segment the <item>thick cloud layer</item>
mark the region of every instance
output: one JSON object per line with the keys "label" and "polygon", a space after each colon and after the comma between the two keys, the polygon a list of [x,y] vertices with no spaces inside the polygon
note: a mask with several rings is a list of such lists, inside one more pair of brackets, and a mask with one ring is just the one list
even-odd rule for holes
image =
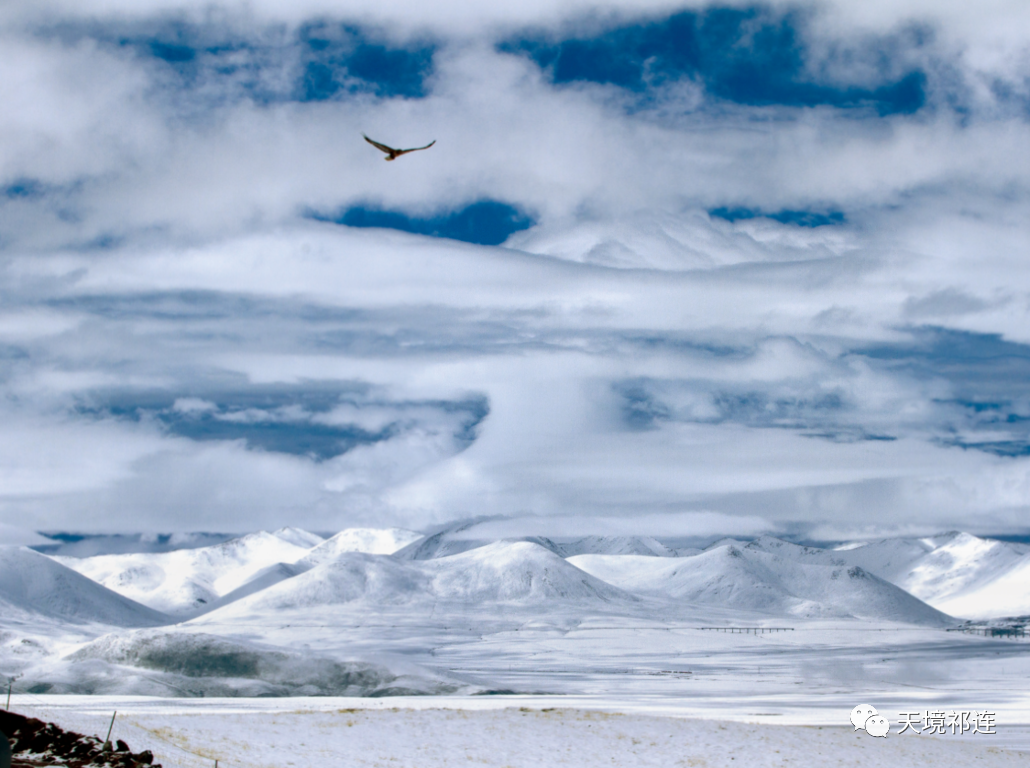
{"label": "thick cloud layer", "polygon": [[[0,18],[0,524],[35,530],[123,531],[244,530],[292,524],[324,531],[367,523],[421,528],[464,517],[520,517],[519,535],[556,531],[685,535],[770,531],[822,538],[959,528],[985,533],[1024,532],[1030,485],[1028,127],[1030,112],[1028,13],[1022,4],[834,3],[811,5],[467,5],[298,3],[56,2],[5,5]],[[387,164],[361,134],[396,147],[435,146]]]}

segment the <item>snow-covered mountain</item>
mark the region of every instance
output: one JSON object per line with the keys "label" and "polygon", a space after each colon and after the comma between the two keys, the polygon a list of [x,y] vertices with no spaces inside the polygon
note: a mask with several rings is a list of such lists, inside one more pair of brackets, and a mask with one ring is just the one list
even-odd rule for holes
{"label": "snow-covered mountain", "polygon": [[1030,546],[980,538],[963,532],[951,532],[933,537],[884,539],[844,545],[832,550],[799,546],[771,537],[760,537],[744,548],[765,551],[800,562],[859,567],[901,588],[941,611],[965,618],[985,618],[1030,614]]}
{"label": "snow-covered mountain", "polygon": [[[648,536],[593,536],[571,539],[553,539],[541,536],[522,536],[500,540],[510,542],[527,542],[536,544],[563,557],[585,554],[642,555],[665,557],[673,557],[683,554],[692,554],[700,550],[689,550],[678,552],[655,538]],[[458,526],[419,539],[395,552],[399,558],[410,560],[427,560],[455,555],[494,543],[496,539],[478,538],[465,531],[471,526]]]}
{"label": "snow-covered mountain", "polygon": [[394,557],[351,552],[233,603],[204,617],[205,621],[222,622],[230,616],[276,613],[289,610],[304,611],[315,608],[357,602],[370,605],[432,605],[439,600],[470,606],[479,604],[510,603],[546,606],[558,601],[603,602],[635,599],[623,591],[585,573],[549,550],[530,542],[497,542],[456,555],[420,561],[401,560]]}
{"label": "snow-covered mountain", "polygon": [[[444,531],[421,539],[395,552],[397,558],[405,560],[427,560],[453,556],[495,543],[497,539],[467,538],[457,535],[453,531]],[[566,555],[561,546],[544,537],[528,536],[527,537],[507,538],[499,540],[507,543],[520,542],[533,543],[561,556]]]}
{"label": "snow-covered mountain", "polygon": [[[573,558],[588,555],[685,561],[732,546],[745,556],[762,552],[804,566],[857,568],[892,584],[942,612],[969,619],[1030,614],[1030,547],[955,532],[922,538],[897,538],[848,544],[832,549],[800,546],[766,535],[748,543],[725,538],[709,546],[702,554],[697,550],[676,551],[652,536],[596,536],[555,541],[538,536],[497,542],[469,537],[468,525],[455,525],[428,537],[403,529],[349,528],[327,539],[295,528],[255,533],[213,546],[162,553],[142,553],[54,559],[122,595],[178,619],[187,619],[262,592],[349,553],[392,555],[398,561],[421,562],[444,560],[494,546],[523,542],[548,551],[557,557]],[[762,604],[761,596],[784,588],[783,599],[769,597],[772,611],[786,610],[788,593],[803,601],[810,599],[779,582],[764,593],[755,586],[754,607]],[[711,568],[716,559],[703,558],[692,563],[690,567]],[[610,572],[615,585],[624,586],[621,575]],[[633,560],[626,560],[614,570],[625,571]],[[809,582],[818,584],[820,571],[813,571]],[[750,576],[756,586],[761,580],[757,571]],[[815,607],[798,608],[794,610],[819,613]],[[601,568],[600,561],[591,561],[591,568]],[[831,601],[840,607],[843,595]],[[644,592],[656,591],[642,582]],[[698,600],[710,593],[700,590]],[[698,590],[705,577],[698,575]]]}
{"label": "snow-covered mountain", "polygon": [[296,529],[285,529],[277,533],[257,532],[213,546],[162,553],[140,553],[96,556],[83,559],[60,557],[56,560],[116,592],[157,610],[180,619],[192,617],[206,610],[220,598],[246,583],[262,570],[279,563],[293,563],[308,554],[310,547],[298,546],[297,541],[321,543],[322,538]]}
{"label": "snow-covered mountain", "polygon": [[[855,563],[867,562],[871,570],[883,571],[887,578],[932,604],[947,604],[963,597],[973,598],[971,605],[976,605],[980,598],[987,598],[992,607],[1002,607],[998,603],[1006,603],[1005,610],[1007,615],[1030,612],[1030,601],[1025,599],[1030,590],[1025,590],[1022,601],[1014,600],[1017,596],[1006,590],[994,589],[1000,579],[1009,580],[1021,572],[1025,578],[1030,561],[1030,547],[996,540],[982,539],[967,533],[954,532],[931,538],[877,541],[839,551],[840,555]],[[917,552],[917,548],[925,548],[924,552]]]}
{"label": "snow-covered mountain", "polygon": [[542,605],[552,601],[578,601],[599,602],[633,600],[632,596],[584,572],[545,547],[530,541],[499,542],[444,559],[425,562],[421,567],[430,577],[430,592],[438,598],[471,602],[477,601],[535,603]]}
{"label": "snow-covered mountain", "polygon": [[560,551],[567,557],[586,554],[615,555],[638,555],[664,557],[675,557],[678,553],[653,537],[645,536],[591,536],[567,542],[563,541],[559,543]]}
{"label": "snow-covered mountain", "polygon": [[181,620],[188,619],[297,575],[344,552],[364,552],[388,554],[422,538],[422,534],[402,529],[353,528],[344,530],[329,539],[297,528],[283,528],[271,533],[260,531],[212,546],[158,553],[137,553],[95,556],[84,558],[58,557],[54,559],[118,593]]}
{"label": "snow-covered mountain", "polygon": [[571,563],[596,577],[630,592],[667,596],[686,603],[710,604],[769,614],[789,615],[809,618],[849,617],[942,626],[953,623],[950,618],[897,587],[857,567],[802,563],[758,549],[727,544],[690,557],[673,559],[635,556],[581,555],[568,559]]}
{"label": "snow-covered mountain", "polygon": [[425,537],[421,534],[410,530],[395,528],[382,529],[360,528],[348,528],[314,546],[303,560],[304,565],[313,566],[326,562],[345,552],[358,552],[387,555],[392,554]]}
{"label": "snow-covered mountain", "polygon": [[[294,529],[255,533],[213,546],[169,552],[57,558],[18,548],[0,549],[0,669],[53,692],[171,695],[381,695],[400,691],[435,693],[482,681],[477,672],[449,677],[455,669],[480,669],[467,658],[526,646],[531,669],[551,653],[553,641],[607,659],[609,654],[639,653],[636,631],[676,646],[697,634],[718,650],[725,640],[696,629],[786,623],[800,631],[830,623],[844,631],[865,622],[902,625],[950,648],[965,647],[971,638],[937,631],[956,622],[939,609],[961,617],[1030,613],[1030,548],[958,534],[856,543],[832,549],[801,546],[768,536],[746,543],[725,539],[702,551],[681,549],[647,536],[482,540],[458,525],[428,537],[400,529],[348,529],[328,539]],[[174,619],[130,600],[137,595],[154,606],[170,608],[183,623],[158,630],[97,636],[115,627],[168,625]],[[561,667],[580,657],[571,651],[554,663]],[[420,670],[398,671],[415,656]]]}
{"label": "snow-covered mountain", "polygon": [[294,527],[283,527],[273,532],[273,535],[287,542],[303,548],[309,549],[318,545],[326,540],[323,536]]}
{"label": "snow-covered mountain", "polygon": [[41,617],[76,624],[103,624],[125,627],[146,627],[170,623],[169,617],[120,595],[46,556],[23,547],[0,547],[0,611],[10,619],[14,616]]}

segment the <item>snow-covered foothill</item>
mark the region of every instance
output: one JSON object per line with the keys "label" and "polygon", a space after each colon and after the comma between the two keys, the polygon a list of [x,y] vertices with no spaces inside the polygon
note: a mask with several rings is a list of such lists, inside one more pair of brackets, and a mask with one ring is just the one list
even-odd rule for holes
{"label": "snow-covered foothill", "polygon": [[382,665],[358,661],[341,661],[315,653],[272,647],[241,639],[175,629],[167,630],[147,630],[104,635],[34,673],[47,679],[47,694],[142,695],[172,697],[349,696],[353,697],[453,693],[460,685],[407,663],[403,672],[394,672]]}

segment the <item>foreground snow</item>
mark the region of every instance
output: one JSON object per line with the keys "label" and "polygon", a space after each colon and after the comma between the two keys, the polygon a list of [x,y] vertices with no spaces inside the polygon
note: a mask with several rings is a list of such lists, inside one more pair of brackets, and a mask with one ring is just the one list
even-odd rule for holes
{"label": "foreground snow", "polygon": [[112,710],[119,710],[114,736],[151,750],[158,761],[184,768],[209,767],[215,758],[224,767],[275,768],[318,765],[435,768],[458,765],[591,768],[598,766],[781,766],[802,765],[863,768],[922,768],[926,766],[973,765],[989,767],[1026,766],[1028,755],[1001,749],[1004,739],[983,735],[979,740],[893,734],[879,740],[835,721],[847,718],[848,708],[833,712],[834,719],[823,725],[773,725],[652,715],[596,701],[591,709],[571,707],[564,700],[449,699],[445,708],[425,700],[390,701],[350,700],[205,701],[185,706],[171,706],[166,702],[62,698],[50,703],[29,702],[20,697],[14,702],[17,709],[91,734],[105,730]]}

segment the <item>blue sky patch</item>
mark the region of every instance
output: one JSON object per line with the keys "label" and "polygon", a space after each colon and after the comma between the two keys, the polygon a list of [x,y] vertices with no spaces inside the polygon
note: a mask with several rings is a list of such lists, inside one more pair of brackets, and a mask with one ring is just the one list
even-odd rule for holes
{"label": "blue sky patch", "polygon": [[[478,426],[489,413],[487,401],[479,396],[457,401],[386,401],[370,397],[366,385],[338,383],[336,387],[322,385],[273,387],[254,387],[246,390],[184,395],[160,391],[95,394],[76,409],[79,414],[94,417],[156,422],[170,434],[198,441],[223,441],[244,440],[249,448],[308,457],[320,461],[342,454],[356,447],[389,440],[413,429],[442,429],[449,432],[459,447],[466,446],[476,439]],[[377,426],[362,425],[360,416],[350,424],[324,418],[340,405],[348,406],[350,412],[359,414],[366,408],[376,413]]]}
{"label": "blue sky patch", "polygon": [[710,95],[723,100],[752,106],[781,105],[796,107],[832,106],[842,108],[871,107],[880,115],[913,114],[926,102],[926,75],[917,69],[900,74],[885,73],[882,81],[873,85],[814,80],[811,72],[819,68],[806,66],[811,54],[804,40],[804,17],[796,13],[781,15],[760,6],[749,8],[712,8],[702,12],[682,12],[663,19],[623,25],[589,37],[571,37],[557,41],[543,33],[510,39],[498,46],[502,51],[527,55],[548,72],[554,83],[590,82],[615,85],[636,92],[644,92],[667,81],[690,79],[702,82]]}
{"label": "blue sky patch", "polygon": [[285,101],[322,101],[366,93],[382,98],[419,98],[426,95],[426,79],[432,72],[436,43],[418,40],[396,45],[375,31],[348,24],[323,22],[305,25],[293,33],[277,27],[241,30],[228,26],[191,24],[179,21],[165,21],[161,23],[63,26],[53,31],[69,43],[86,38],[133,53],[141,63],[154,65],[163,76],[166,96],[174,99],[178,90],[199,99],[203,108],[246,97],[261,104]]}
{"label": "blue sky patch", "polygon": [[710,216],[731,222],[756,218],[767,218],[786,224],[793,224],[804,227],[815,227],[840,224],[846,223],[846,218],[842,211],[830,211],[822,212],[802,210],[782,210],[765,214],[761,210],[742,207],[719,207],[708,211]]}
{"label": "blue sky patch", "polygon": [[907,343],[884,344],[855,351],[878,368],[923,381],[941,380],[947,383],[954,395],[951,399],[938,399],[932,402],[942,411],[938,426],[940,444],[984,451],[1002,456],[1027,455],[1030,444],[1030,395],[1025,384],[1030,378],[1030,345],[1005,340],[998,334],[984,334],[937,327],[911,329],[912,341]]}
{"label": "blue sky patch", "polygon": [[150,51],[154,57],[173,64],[179,64],[191,61],[196,57],[196,50],[189,46],[172,43],[164,42],[160,40],[152,40],[150,43]]}
{"label": "blue sky patch", "polygon": [[22,199],[37,199],[43,196],[45,192],[45,185],[35,179],[24,178],[13,181],[1,189],[3,197],[13,200]]}
{"label": "blue sky patch", "polygon": [[623,416],[628,425],[637,429],[653,428],[666,421],[713,424],[733,423],[762,428],[774,427],[801,430],[813,436],[838,438],[842,435],[866,434],[856,425],[845,422],[850,405],[839,392],[822,392],[808,396],[752,389],[730,390],[713,382],[670,380],[640,379],[615,383],[614,390],[621,400]]}
{"label": "blue sky patch", "polygon": [[351,207],[334,216],[312,213],[311,218],[359,228],[369,227],[395,229],[406,232],[456,240],[484,245],[499,245],[515,232],[527,229],[535,223],[531,217],[516,207],[499,201],[483,200],[469,205],[458,210],[423,218],[412,217],[402,212],[363,206]]}
{"label": "blue sky patch", "polygon": [[426,95],[425,80],[432,70],[432,62],[435,46],[428,43],[414,43],[409,47],[391,47],[356,28],[344,25],[319,24],[303,28],[299,34],[303,52],[304,72],[298,95],[301,101],[318,101],[349,93],[370,91],[381,97],[396,97],[418,98]]}

